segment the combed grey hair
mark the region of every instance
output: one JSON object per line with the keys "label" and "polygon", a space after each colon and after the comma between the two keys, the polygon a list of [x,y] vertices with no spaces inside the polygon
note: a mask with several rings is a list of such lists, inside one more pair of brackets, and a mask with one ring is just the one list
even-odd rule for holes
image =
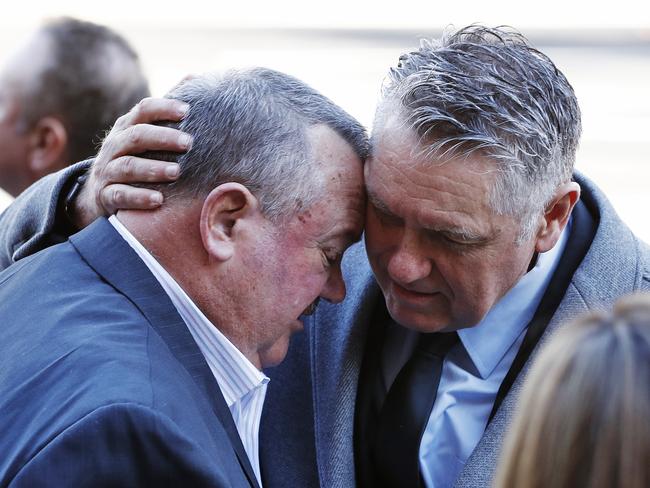
{"label": "combed grey hair", "polygon": [[21,128],[28,129],[44,116],[57,116],[61,118],[68,134],[67,153],[70,164],[95,154],[98,144],[117,118],[128,111],[138,102],[150,94],[148,84],[141,67],[138,55],[124,38],[114,31],[104,26],[67,17],[50,20],[38,32],[46,36],[49,45],[48,60],[35,80],[29,80],[21,90]]}
{"label": "combed grey hair", "polygon": [[167,97],[184,101],[190,105],[190,111],[180,123],[171,125],[193,135],[192,148],[183,155],[163,154],[164,159],[177,161],[180,166],[180,178],[173,183],[158,188],[169,197],[199,197],[207,195],[216,186],[228,182],[242,183],[258,198],[263,213],[272,220],[290,216],[302,208],[306,208],[322,195],[321,171],[316,168],[318,155],[312,153],[306,131],[309,127],[321,124],[330,128],[346,141],[362,161],[366,158],[368,147],[367,135],[362,125],[330,100],[294,77],[265,68],[255,68],[250,70],[230,71],[222,76],[207,74],[187,80],[168,93]]}
{"label": "combed grey hair", "polygon": [[497,213],[517,217],[521,224],[520,242],[532,236],[539,216],[550,202],[558,186],[571,180],[581,129],[580,111],[573,89],[565,77],[548,57],[530,45],[520,33],[504,27],[494,28],[473,25],[454,32],[447,31],[440,40],[423,40],[418,50],[401,56],[397,67],[391,69],[384,87],[383,99],[378,110],[375,125],[380,127],[388,110],[398,110],[403,120],[418,136],[422,152],[428,157],[443,162],[462,159],[473,154],[484,156],[494,162],[498,174],[490,196],[490,204]]}

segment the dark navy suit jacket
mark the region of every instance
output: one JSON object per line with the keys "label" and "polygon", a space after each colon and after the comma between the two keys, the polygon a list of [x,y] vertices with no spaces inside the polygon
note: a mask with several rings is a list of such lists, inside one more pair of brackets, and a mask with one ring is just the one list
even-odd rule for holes
{"label": "dark navy suit jacket", "polygon": [[0,486],[25,487],[48,486],[178,486],[257,487],[254,475],[221,392],[194,340],[164,291],[135,253],[104,218],[67,241],[25,259],[0,274]]}

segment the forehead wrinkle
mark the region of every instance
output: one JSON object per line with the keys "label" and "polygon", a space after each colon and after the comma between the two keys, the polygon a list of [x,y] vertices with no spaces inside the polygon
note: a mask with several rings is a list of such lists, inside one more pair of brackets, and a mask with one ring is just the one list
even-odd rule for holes
{"label": "forehead wrinkle", "polygon": [[[436,173],[432,173],[429,168],[423,168],[421,164],[410,168],[396,169],[411,183],[407,188],[407,193],[417,199],[419,194],[414,190],[421,189],[423,193],[427,194],[434,190],[438,193],[436,197],[443,197],[446,203],[453,199],[458,203],[469,203],[468,208],[476,208],[479,203],[478,199],[487,195],[487,189],[482,185],[477,185],[454,178],[444,174]],[[412,173],[411,177],[408,173]]]}
{"label": "forehead wrinkle", "polygon": [[420,202],[420,214],[426,215],[431,213],[431,209],[437,202],[437,208],[432,209],[441,215],[448,214],[460,216],[464,218],[476,219],[481,217],[482,206],[476,197],[477,191],[473,185],[451,178],[445,175],[431,175],[424,171],[417,171],[413,172],[400,170],[395,168],[406,180],[402,185],[406,195],[411,202]]}

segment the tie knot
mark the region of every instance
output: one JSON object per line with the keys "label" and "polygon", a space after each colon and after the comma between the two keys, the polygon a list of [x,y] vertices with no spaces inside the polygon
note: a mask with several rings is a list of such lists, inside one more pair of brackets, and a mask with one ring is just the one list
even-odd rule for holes
{"label": "tie knot", "polygon": [[421,333],[418,342],[418,348],[423,352],[434,355],[438,357],[443,358],[458,341],[460,336],[455,332],[448,332],[444,333],[438,332],[436,333]]}

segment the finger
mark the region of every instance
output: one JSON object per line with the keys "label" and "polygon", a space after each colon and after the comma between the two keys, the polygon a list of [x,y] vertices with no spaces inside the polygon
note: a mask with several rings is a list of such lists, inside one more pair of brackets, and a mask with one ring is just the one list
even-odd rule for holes
{"label": "finger", "polygon": [[99,197],[102,205],[110,215],[121,209],[148,210],[159,207],[163,201],[163,194],[157,191],[143,188],[138,188],[120,184],[112,184],[101,190]]}
{"label": "finger", "polygon": [[125,156],[111,160],[106,166],[101,176],[105,180],[104,184],[117,183],[163,183],[176,180],[179,174],[179,165],[175,163],[161,161],[131,156]]}
{"label": "finger", "polygon": [[149,151],[162,151],[185,152],[191,147],[191,136],[176,129],[161,126],[157,126],[146,124],[139,124],[130,127],[123,131],[109,134],[109,137],[105,141],[100,152],[101,160],[106,161],[129,154],[137,154]]}
{"label": "finger", "polygon": [[143,123],[148,123],[164,121],[180,121],[187,113],[189,109],[189,105],[183,101],[167,98],[153,98],[149,97],[142,100],[137,104],[126,114],[120,117],[115,123],[115,127],[122,130],[132,125]]}

